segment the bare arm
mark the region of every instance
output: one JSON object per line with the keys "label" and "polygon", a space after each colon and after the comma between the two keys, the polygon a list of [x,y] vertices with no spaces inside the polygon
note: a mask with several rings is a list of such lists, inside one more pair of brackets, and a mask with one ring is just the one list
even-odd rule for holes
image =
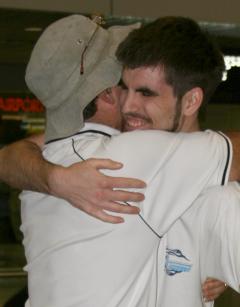
{"label": "bare arm", "polygon": [[229,181],[240,181],[240,132],[229,132],[225,133],[231,140],[233,148],[233,160],[232,162],[230,176]]}
{"label": "bare arm", "polygon": [[43,159],[41,152],[41,148],[44,142],[44,135],[36,135],[36,136],[16,142],[5,147],[0,150],[0,180],[14,187],[22,190],[23,189],[33,190],[47,193],[51,192],[49,190],[47,179],[47,175],[49,171],[53,166],[49,163]]}
{"label": "bare arm", "polygon": [[19,189],[23,189],[32,190],[53,195],[67,200],[74,206],[97,218],[107,222],[118,223],[123,221],[122,217],[109,215],[104,210],[121,213],[135,214],[139,212],[138,208],[134,206],[126,206],[118,203],[118,201],[140,201],[144,199],[143,194],[121,190],[112,190],[115,188],[142,188],[146,185],[140,180],[128,178],[117,178],[109,177],[99,172],[99,169],[118,169],[122,167],[122,164],[106,159],[98,160],[92,159],[66,167],[50,163],[44,159],[41,152],[41,148],[43,144],[44,136],[40,135],[23,140],[11,144],[0,150],[0,180],[10,185]]}

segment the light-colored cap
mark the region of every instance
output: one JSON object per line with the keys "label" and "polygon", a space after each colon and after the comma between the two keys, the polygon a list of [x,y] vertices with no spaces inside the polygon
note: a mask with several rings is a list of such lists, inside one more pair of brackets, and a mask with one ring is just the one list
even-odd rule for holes
{"label": "light-colored cap", "polygon": [[82,111],[96,96],[104,90],[117,84],[121,76],[122,68],[115,56],[115,52],[119,44],[127,35],[132,30],[141,26],[138,24],[123,26],[113,26],[107,29],[102,28],[97,23],[86,17],[81,15],[71,15],[55,22],[48,27],[39,38],[32,52],[26,71],[25,79],[29,88],[34,94],[43,104],[46,108],[46,141],[65,137],[75,134],[83,125],[83,118]]}

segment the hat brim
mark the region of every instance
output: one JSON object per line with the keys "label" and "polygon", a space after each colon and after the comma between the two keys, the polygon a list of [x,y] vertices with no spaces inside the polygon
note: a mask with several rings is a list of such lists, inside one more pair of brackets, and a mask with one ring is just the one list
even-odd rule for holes
{"label": "hat brim", "polygon": [[94,70],[94,74],[91,74],[81,85],[78,90],[59,106],[55,109],[47,109],[46,114],[46,135],[45,133],[46,142],[56,139],[70,136],[74,134],[82,128],[84,124],[83,113],[83,109],[96,97],[103,91],[106,89],[117,85],[121,77],[122,68],[115,58],[106,58],[105,60],[100,62]]}

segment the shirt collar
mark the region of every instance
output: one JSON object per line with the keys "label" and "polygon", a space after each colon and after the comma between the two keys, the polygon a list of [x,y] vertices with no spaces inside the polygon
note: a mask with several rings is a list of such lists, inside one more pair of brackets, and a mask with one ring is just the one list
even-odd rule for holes
{"label": "shirt collar", "polygon": [[79,131],[96,130],[101,131],[111,135],[111,136],[120,134],[121,132],[118,130],[105,125],[94,123],[86,122],[88,123],[85,123],[83,128]]}

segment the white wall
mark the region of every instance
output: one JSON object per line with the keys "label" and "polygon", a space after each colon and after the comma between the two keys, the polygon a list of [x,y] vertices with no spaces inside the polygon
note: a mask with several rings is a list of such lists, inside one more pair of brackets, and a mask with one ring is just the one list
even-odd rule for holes
{"label": "white wall", "polygon": [[80,0],[0,0],[0,7],[5,8],[23,8],[43,10],[74,12],[86,13],[99,12],[107,15],[112,13],[116,16],[130,16],[149,17],[153,18],[166,15],[179,15],[188,16],[200,21],[212,21],[221,22],[240,23],[240,0],[158,0]]}

